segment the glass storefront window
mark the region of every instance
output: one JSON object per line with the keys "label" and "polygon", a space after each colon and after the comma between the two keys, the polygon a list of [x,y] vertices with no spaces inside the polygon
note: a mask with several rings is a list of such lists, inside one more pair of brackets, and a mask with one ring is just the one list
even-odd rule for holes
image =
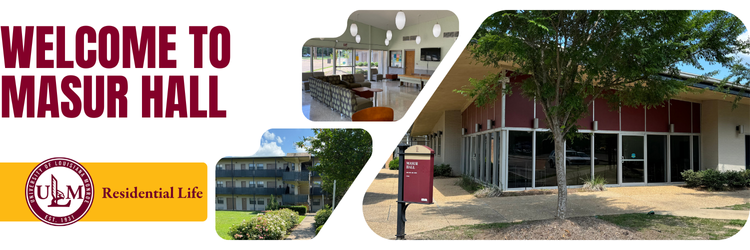
{"label": "glass storefront window", "polygon": [[532,148],[533,144],[532,137],[532,132],[520,131],[509,131],[508,135],[508,188],[515,188],[532,187]]}
{"label": "glass storefront window", "polygon": [[647,135],[647,149],[648,158],[647,156],[648,166],[647,164],[648,172],[648,183],[663,183],[667,182],[667,135]]}
{"label": "glass storefront window", "polygon": [[681,174],[684,171],[691,169],[690,160],[690,136],[681,136],[672,135],[670,138],[670,150],[671,172],[671,182],[679,182],[684,181]]}
{"label": "glass storefront window", "polygon": [[594,153],[595,161],[594,173],[596,177],[602,176],[607,182],[607,184],[618,184],[617,174],[618,176],[618,134],[594,134]]}
{"label": "glass storefront window", "polygon": [[[591,152],[590,135],[583,135],[572,140],[567,140],[566,145],[566,173],[567,185],[583,185],[585,181],[589,180],[591,175],[591,159],[592,161]],[[594,160],[596,163],[596,159],[594,156]]]}
{"label": "glass storefront window", "polygon": [[538,187],[557,186],[556,168],[554,158],[554,140],[551,132],[536,132],[536,157],[535,174],[536,180],[535,185]]}

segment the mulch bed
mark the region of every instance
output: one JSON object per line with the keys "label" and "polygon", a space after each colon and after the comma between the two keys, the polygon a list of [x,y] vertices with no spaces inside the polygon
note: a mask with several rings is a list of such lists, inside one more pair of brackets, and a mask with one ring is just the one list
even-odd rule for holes
{"label": "mulch bed", "polygon": [[407,239],[418,240],[430,240],[434,239],[447,240],[636,240],[659,239],[658,234],[648,234],[624,229],[612,223],[591,217],[581,217],[565,220],[559,220],[555,219],[536,221],[524,222],[503,228],[498,228],[467,230],[437,230],[420,233],[412,235],[407,235]]}

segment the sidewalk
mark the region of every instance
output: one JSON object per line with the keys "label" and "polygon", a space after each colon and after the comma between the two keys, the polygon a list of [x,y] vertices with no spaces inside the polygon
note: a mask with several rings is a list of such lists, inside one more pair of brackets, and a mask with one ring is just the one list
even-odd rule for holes
{"label": "sidewalk", "polygon": [[293,230],[289,236],[283,240],[310,240],[315,237],[314,217],[315,213],[307,213],[306,216],[300,224],[295,228]]}
{"label": "sidewalk", "polygon": [[[557,195],[524,196],[493,198],[476,198],[454,184],[458,178],[439,178],[434,180],[434,205],[413,204],[406,210],[406,235],[451,226],[503,222],[511,222],[550,219],[555,217]],[[604,192],[581,192],[568,195],[568,217],[572,217],[632,213],[645,213],[652,211],[662,214],[672,214],[680,216],[726,216],[718,214],[734,214],[732,218],[739,216],[746,221],[748,215],[747,211],[701,210],[705,208],[720,207],[750,202],[750,190],[731,192],[702,192],[675,186],[650,186],[646,187],[627,187],[609,188]],[[396,204],[398,171],[383,169],[368,189],[363,202],[363,213],[367,223],[376,234],[387,239],[394,239],[396,231]]]}

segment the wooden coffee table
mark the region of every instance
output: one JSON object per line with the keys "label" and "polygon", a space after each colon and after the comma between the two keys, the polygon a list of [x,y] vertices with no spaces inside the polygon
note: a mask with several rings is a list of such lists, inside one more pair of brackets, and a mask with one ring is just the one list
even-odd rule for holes
{"label": "wooden coffee table", "polygon": [[363,87],[359,87],[357,88],[356,88],[351,89],[357,93],[357,95],[358,95],[362,97],[367,98],[373,97],[373,106],[377,106],[377,93],[384,91],[382,90],[384,89],[375,88]]}
{"label": "wooden coffee table", "polygon": [[430,78],[430,76],[426,75],[398,75],[402,85],[404,84],[402,83],[413,83],[419,86],[419,90],[422,90],[425,84]]}

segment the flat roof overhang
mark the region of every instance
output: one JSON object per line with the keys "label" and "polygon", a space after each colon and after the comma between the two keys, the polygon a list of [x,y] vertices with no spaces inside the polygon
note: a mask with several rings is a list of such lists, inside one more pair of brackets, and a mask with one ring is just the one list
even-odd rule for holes
{"label": "flat roof overhang", "polygon": [[[469,78],[480,79],[491,73],[496,73],[503,69],[512,70],[513,68],[510,63],[500,63],[501,68],[495,68],[478,64],[472,59],[468,48],[464,48],[456,62],[447,74],[435,92],[416,119],[412,126],[411,133],[412,136],[418,136],[431,133],[433,126],[438,122],[444,111],[453,110],[458,110],[463,112],[474,100],[452,91],[469,84]],[[721,92],[717,92],[714,84],[719,83],[719,79],[710,78],[691,87],[706,90],[696,93],[681,93],[675,99],[697,102],[713,100],[720,100],[729,102],[733,101],[735,94],[744,97],[739,103],[745,105],[750,105],[750,89],[746,89],[744,93],[737,87],[730,89],[729,96]],[[683,72],[679,76],[684,79],[697,77],[698,75]]]}

